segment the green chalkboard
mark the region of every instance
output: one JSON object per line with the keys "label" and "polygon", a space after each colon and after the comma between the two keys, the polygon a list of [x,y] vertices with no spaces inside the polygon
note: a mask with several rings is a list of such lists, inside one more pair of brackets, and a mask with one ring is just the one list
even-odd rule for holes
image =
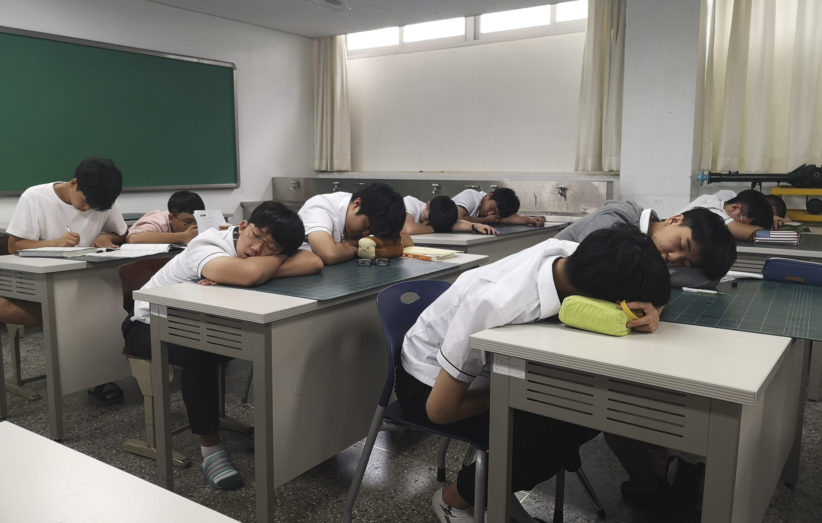
{"label": "green chalkboard", "polygon": [[219,187],[235,187],[239,184],[235,108],[235,69],[233,64],[159,54],[147,51],[78,40],[57,39],[48,35],[0,28],[0,177],[0,192],[19,192],[34,184],[70,179],[78,162],[89,156],[111,158],[123,173],[125,190]]}

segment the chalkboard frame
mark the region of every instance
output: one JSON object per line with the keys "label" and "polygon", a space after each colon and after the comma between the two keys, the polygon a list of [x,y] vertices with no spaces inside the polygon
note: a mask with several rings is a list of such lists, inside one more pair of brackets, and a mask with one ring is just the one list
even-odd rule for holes
{"label": "chalkboard frame", "polygon": [[[0,25],[0,33],[36,38],[116,51],[134,54],[145,55],[160,58],[227,68],[231,70],[231,86],[233,97],[232,109],[233,113],[234,135],[234,181],[221,183],[156,185],[144,186],[128,186],[128,175],[124,172],[124,181],[123,192],[154,191],[170,191],[186,189],[233,189],[239,187],[241,182],[239,148],[239,132],[237,90],[237,69],[235,63],[224,61],[190,56],[110,43],[5,26]],[[28,185],[70,179],[76,164],[66,166],[61,172],[60,179],[37,181]],[[0,196],[13,196],[21,194],[26,188],[10,190],[0,187]],[[77,163],[83,159],[78,157]],[[118,159],[113,158],[116,164]]]}

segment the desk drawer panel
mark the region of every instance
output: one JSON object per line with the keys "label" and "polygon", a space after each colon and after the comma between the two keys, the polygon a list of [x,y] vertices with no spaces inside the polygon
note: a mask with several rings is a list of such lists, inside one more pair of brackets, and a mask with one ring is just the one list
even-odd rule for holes
{"label": "desk drawer panel", "polygon": [[45,295],[45,282],[43,278],[29,273],[0,269],[0,291],[9,297],[24,299],[36,297]]}
{"label": "desk drawer panel", "polygon": [[163,325],[163,334],[169,342],[196,348],[207,348],[212,351],[230,356],[248,346],[247,332],[242,321],[216,317],[202,313],[198,313],[168,308],[167,313],[167,321]]}
{"label": "desk drawer panel", "polygon": [[626,436],[700,455],[705,455],[707,447],[708,416],[710,411],[710,401],[706,398],[591,374],[529,362],[526,366],[524,379],[511,379],[510,384],[511,407]]}

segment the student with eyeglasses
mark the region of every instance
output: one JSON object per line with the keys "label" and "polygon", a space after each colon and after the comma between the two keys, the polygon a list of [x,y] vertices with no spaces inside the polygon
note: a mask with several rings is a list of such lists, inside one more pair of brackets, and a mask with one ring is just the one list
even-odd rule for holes
{"label": "student with eyeglasses", "polygon": [[[270,279],[311,274],[321,271],[323,265],[322,260],[311,252],[299,249],[304,235],[304,227],[296,213],[279,202],[269,201],[261,204],[254,210],[248,220],[226,230],[212,229],[204,231],[191,241],[187,249],[172,259],[141,288],[145,289],[195,281],[203,285],[228,284],[240,286],[252,286],[261,284]],[[231,460],[218,435],[218,365],[226,359],[222,356],[172,344],[168,345],[169,363],[183,367],[181,386],[192,432],[199,436],[203,458],[202,468],[210,486],[219,489],[235,489],[242,485],[243,479]],[[136,355],[151,359],[151,349],[149,303],[135,299],[133,316],[124,320],[122,329],[126,344]]]}

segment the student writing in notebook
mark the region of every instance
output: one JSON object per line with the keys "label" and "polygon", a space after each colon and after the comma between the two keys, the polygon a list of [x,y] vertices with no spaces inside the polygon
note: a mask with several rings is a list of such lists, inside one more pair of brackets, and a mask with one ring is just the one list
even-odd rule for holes
{"label": "student writing in notebook", "polygon": [[[194,281],[207,285],[221,283],[240,286],[259,285],[270,279],[317,273],[323,268],[323,262],[311,252],[298,249],[304,237],[304,227],[297,214],[278,202],[269,201],[261,204],[238,226],[223,230],[212,228],[204,231],[191,241],[187,249],[172,259],[144,285],[143,289]],[[218,366],[225,359],[221,356],[186,347],[170,344],[168,348],[169,363],[183,367],[181,386],[192,432],[199,436],[203,460],[202,469],[210,486],[219,489],[235,489],[243,484],[242,476],[232,463],[218,435]],[[146,358],[151,358],[151,336],[149,306],[147,302],[136,300],[134,306],[134,317],[124,319],[122,329],[126,344],[133,353]]]}
{"label": "student writing in notebook", "polygon": [[[122,243],[127,229],[121,213],[114,203],[122,188],[122,173],[111,160],[98,158],[87,158],[78,165],[70,181],[48,183],[30,187],[22,194],[14,211],[7,231],[9,235],[8,249],[12,255],[22,249],[45,247],[93,246],[110,248]],[[0,298],[0,322],[27,325],[36,325],[42,322],[40,303]],[[122,401],[122,389],[111,383],[98,386],[88,392],[103,405]]]}
{"label": "student writing in notebook", "polygon": [[406,210],[406,217],[402,232],[407,235],[418,234],[426,234],[442,232],[462,232],[482,234],[498,234],[493,227],[480,223],[472,223],[468,221],[458,219],[458,211],[457,206],[451,198],[441,194],[426,203],[412,196],[405,196],[403,200]]}
{"label": "student writing in notebook", "polygon": [[127,238],[127,243],[178,243],[187,244],[199,234],[193,211],[205,209],[205,204],[199,195],[190,191],[177,191],[170,196],[167,205],[167,211],[157,210],[151,211],[143,215],[128,231]]}

